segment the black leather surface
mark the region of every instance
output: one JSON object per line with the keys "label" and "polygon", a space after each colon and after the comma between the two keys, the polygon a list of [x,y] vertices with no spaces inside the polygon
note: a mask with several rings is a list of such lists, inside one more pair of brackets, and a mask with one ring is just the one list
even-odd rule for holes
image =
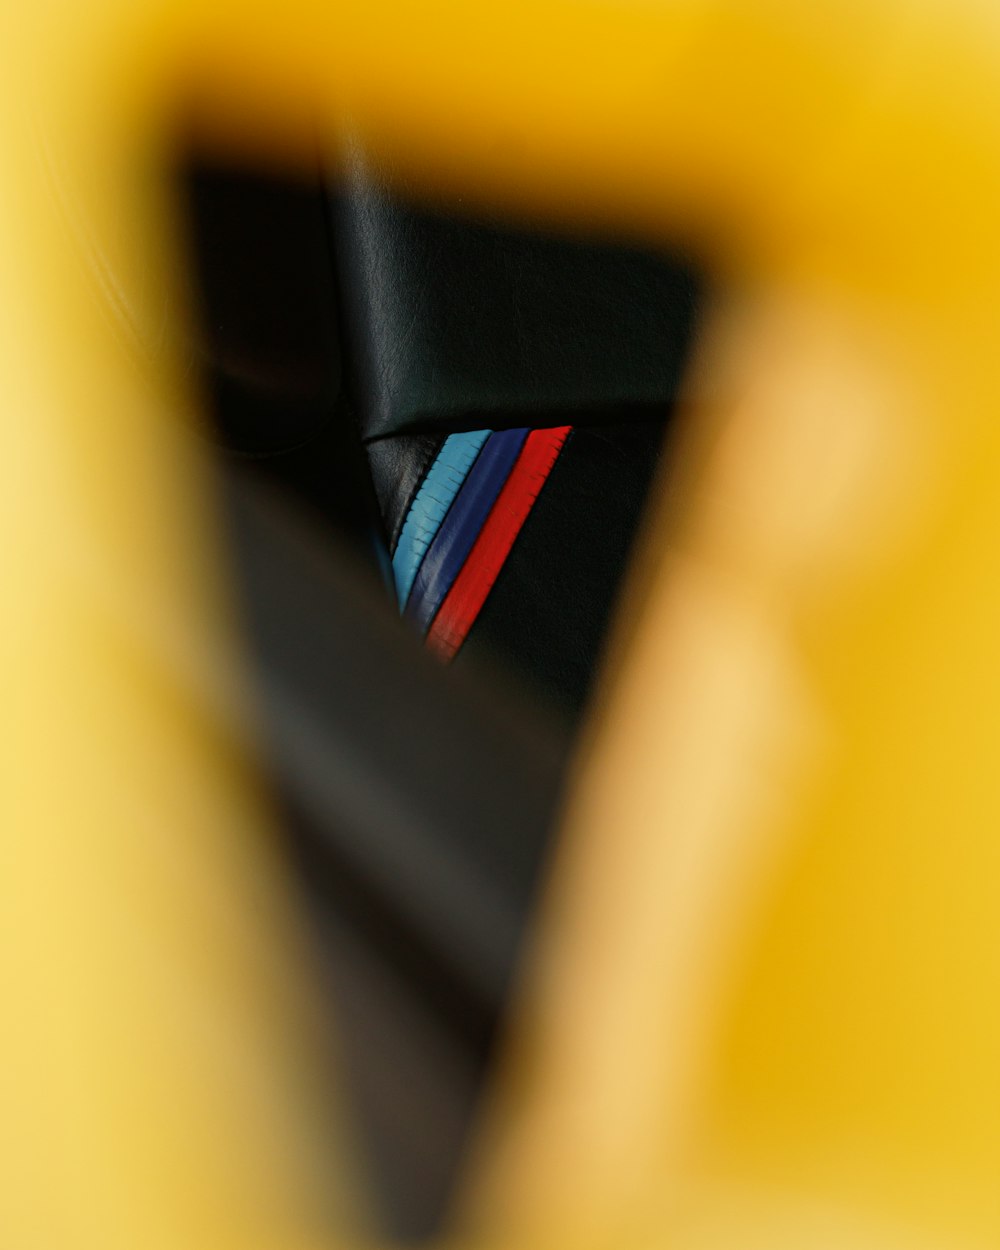
{"label": "black leather surface", "polygon": [[624,418],[657,413],[673,400],[687,353],[697,293],[692,271],[681,262],[607,240],[549,236],[534,229],[431,211],[390,194],[359,166],[348,182],[333,191],[332,217],[352,389],[366,438],[420,430],[606,422],[610,408]]}
{"label": "black leather surface", "polygon": [[212,434],[235,458],[252,457],[259,471],[309,510],[316,526],[350,541],[378,566],[386,565],[380,514],[362,445],[342,382],[335,282],[325,188],[318,175],[313,179],[274,178],[240,166],[222,166],[193,159],[185,166],[182,186],[196,285],[195,355],[202,367],[201,380],[209,393]]}
{"label": "black leather surface", "polygon": [[216,435],[228,449],[255,455],[287,450],[315,435],[333,416],[340,392],[341,358],[326,201],[320,180],[275,179],[243,169],[193,161],[186,167],[183,185],[189,236],[197,278],[198,316],[193,353],[202,365],[202,380],[210,392]]}
{"label": "black leather surface", "polygon": [[508,977],[559,791],[567,741],[543,717],[529,715],[502,692],[437,665],[346,546],[319,540],[300,515],[241,467],[226,473],[225,512],[237,565],[249,639],[261,660],[256,676],[278,777],[289,800],[312,826],[312,840],[303,852],[313,862],[312,881],[325,881],[333,862],[359,909],[382,908],[381,929],[396,925],[470,1004],[487,1015],[496,1009]]}
{"label": "black leather surface", "polygon": [[425,434],[383,438],[367,443],[368,461],[381,512],[390,553],[394,553],[400,533],[411,504],[427,470],[433,461],[444,439],[443,435]]}
{"label": "black leather surface", "polygon": [[380,572],[388,592],[391,579],[380,506],[374,490],[364,449],[358,438],[347,405],[341,403],[319,431],[299,446],[252,458],[236,457],[292,500],[309,517],[319,533],[333,535],[339,542],[348,542],[356,554],[362,554],[366,562]]}
{"label": "black leather surface", "polygon": [[454,665],[460,670],[500,669],[508,678],[529,686],[539,700],[575,724],[592,692],[609,625],[661,451],[667,417],[657,421],[575,429],[547,481]]}
{"label": "black leather surface", "polygon": [[263,488],[255,467],[245,461],[226,466],[221,503],[234,559],[268,746],[268,762],[321,941],[322,963],[336,997],[336,1017],[346,1037],[337,1057],[349,1065],[349,1093],[369,1150],[382,1218],[395,1237],[426,1237],[437,1224],[456,1176],[498,1021],[533,903],[534,890],[560,799],[568,741],[542,717],[508,697],[502,687],[475,682],[434,662],[348,548],[307,522],[282,496]]}
{"label": "black leather surface", "polygon": [[[638,250],[543,237],[490,222],[463,222],[393,201],[371,184],[356,182],[329,218],[322,188],[198,165],[190,173],[192,237],[201,286],[200,354],[221,442],[239,454],[224,457],[224,501],[269,748],[267,762],[321,932],[322,957],[337,1004],[352,1093],[388,1229],[398,1237],[423,1237],[436,1228],[453,1185],[532,900],[580,711],[586,705],[689,345],[697,290],[688,270]],[[442,669],[407,631],[372,567],[385,558],[381,529],[393,545],[424,471],[447,429],[576,426],[453,668]],[[511,690],[532,696],[510,710]],[[338,331],[347,345],[342,384]],[[330,220],[339,260],[331,261]],[[352,570],[363,551],[368,571]]]}

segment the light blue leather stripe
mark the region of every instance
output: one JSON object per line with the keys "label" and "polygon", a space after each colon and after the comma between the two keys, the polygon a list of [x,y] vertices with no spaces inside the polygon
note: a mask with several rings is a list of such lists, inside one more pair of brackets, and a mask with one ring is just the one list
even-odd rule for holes
{"label": "light blue leather stripe", "polygon": [[456,495],[490,434],[489,430],[454,433],[446,439],[412,503],[399,537],[392,563],[398,601],[401,611],[405,607],[422,560],[442,523]]}
{"label": "light blue leather stripe", "polygon": [[529,431],[524,428],[500,431],[491,435],[476,460],[429,548],[415,579],[405,614],[426,633],[471,551],[487,518],[519,456]]}

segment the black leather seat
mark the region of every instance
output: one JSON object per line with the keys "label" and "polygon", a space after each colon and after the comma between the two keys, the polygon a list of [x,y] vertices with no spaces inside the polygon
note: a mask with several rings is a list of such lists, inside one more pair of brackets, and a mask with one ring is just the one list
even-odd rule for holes
{"label": "black leather seat", "polygon": [[[427,208],[389,191],[360,161],[342,184],[284,181],[195,161],[186,171],[192,242],[203,307],[196,345],[220,445],[225,504],[269,735],[269,767],[317,921],[387,1223],[397,1235],[419,1236],[434,1227],[449,1192],[539,875],[574,734],[587,704],[625,567],[666,435],[695,325],[700,285],[687,264],[620,241],[556,237],[521,225]],[[572,426],[447,674],[437,669],[398,617],[390,565],[417,494],[450,434]],[[388,1066],[410,1082],[405,1106],[389,1097]]]}

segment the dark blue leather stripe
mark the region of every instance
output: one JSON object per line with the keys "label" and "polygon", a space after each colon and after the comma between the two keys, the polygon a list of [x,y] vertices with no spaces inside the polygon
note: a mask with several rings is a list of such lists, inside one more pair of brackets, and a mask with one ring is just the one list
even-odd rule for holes
{"label": "dark blue leather stripe", "polygon": [[426,632],[466,559],[521,450],[529,431],[524,428],[493,433],[483,447],[424,557],[412,586],[406,608],[406,615]]}
{"label": "dark blue leather stripe", "polygon": [[455,433],[446,439],[414,499],[400,534],[393,560],[393,569],[400,609],[404,609],[421,563],[461,487],[489,436],[490,430]]}

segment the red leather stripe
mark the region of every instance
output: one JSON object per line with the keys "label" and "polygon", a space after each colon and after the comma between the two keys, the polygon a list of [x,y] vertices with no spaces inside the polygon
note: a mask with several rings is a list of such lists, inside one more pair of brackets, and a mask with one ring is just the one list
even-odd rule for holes
{"label": "red leather stripe", "polygon": [[567,426],[551,429],[531,431],[517,460],[462,568],[440,608],[427,634],[426,645],[443,659],[451,659],[460,648],[487,598],[518,535],[547,478],[572,427]]}

